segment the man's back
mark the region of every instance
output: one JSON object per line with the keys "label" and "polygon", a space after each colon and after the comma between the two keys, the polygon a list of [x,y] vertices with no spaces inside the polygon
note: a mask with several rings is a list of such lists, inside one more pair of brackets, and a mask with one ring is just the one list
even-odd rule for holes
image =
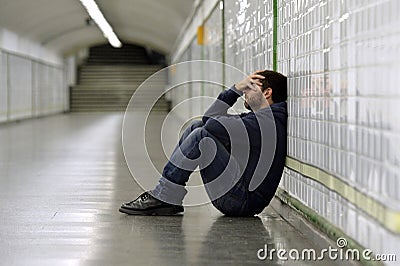
{"label": "man's back", "polygon": [[[248,159],[244,162],[240,159],[237,160],[243,168],[242,181],[235,186],[243,186],[249,191],[248,194],[247,208],[253,212],[259,213],[267,206],[273,197],[279,184],[285,163],[287,151],[287,102],[275,103],[264,109],[239,115],[228,115],[227,110],[237,99],[240,96],[234,87],[221,93],[212,107],[207,111],[203,120],[206,129],[229,148],[235,145],[241,153],[239,157],[244,158],[243,153],[248,152]],[[242,123],[246,129],[246,139],[236,138],[232,138],[231,132],[240,126]],[[256,178],[257,174],[255,174],[257,167],[263,170],[257,173],[262,181],[255,190],[249,189],[252,178]],[[263,149],[267,151],[268,155],[260,156]],[[270,148],[274,141],[275,147]],[[231,156],[237,156],[236,153]]]}
{"label": "man's back", "polygon": [[276,130],[276,143],[274,159],[265,179],[260,185],[254,192],[250,194],[255,200],[249,200],[258,206],[254,206],[256,212],[261,212],[269,203],[273,197],[276,191],[280,181],[285,164],[286,157],[287,153],[287,119],[288,115],[287,110],[287,102],[280,102],[282,103],[277,103],[270,106],[274,117]]}

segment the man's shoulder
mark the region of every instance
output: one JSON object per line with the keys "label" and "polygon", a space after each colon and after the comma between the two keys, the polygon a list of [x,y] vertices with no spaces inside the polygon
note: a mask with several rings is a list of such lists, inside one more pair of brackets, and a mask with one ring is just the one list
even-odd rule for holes
{"label": "man's shoulder", "polygon": [[239,117],[244,118],[245,117],[249,117],[249,115],[254,115],[254,113],[252,112],[244,112],[240,114],[239,113]]}
{"label": "man's shoulder", "polygon": [[287,102],[278,102],[280,103],[275,103],[270,106],[272,112],[274,113],[278,113],[287,114]]}

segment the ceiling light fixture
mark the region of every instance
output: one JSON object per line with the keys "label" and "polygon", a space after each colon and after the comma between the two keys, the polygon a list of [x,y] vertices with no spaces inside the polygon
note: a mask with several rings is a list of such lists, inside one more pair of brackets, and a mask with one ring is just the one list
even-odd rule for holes
{"label": "ceiling light fixture", "polygon": [[116,48],[121,48],[122,44],[114,32],[112,28],[103,15],[98,6],[94,0],[79,0],[86,9],[90,16],[96,23],[100,29],[103,33],[104,37],[106,37],[111,45]]}

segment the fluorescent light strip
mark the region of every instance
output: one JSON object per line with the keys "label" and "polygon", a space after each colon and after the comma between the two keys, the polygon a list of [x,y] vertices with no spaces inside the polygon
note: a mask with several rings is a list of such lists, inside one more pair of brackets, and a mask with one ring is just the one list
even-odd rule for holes
{"label": "fluorescent light strip", "polygon": [[111,45],[116,48],[118,48],[122,47],[122,44],[114,32],[112,28],[103,15],[98,6],[94,0],[80,0],[82,4],[86,9],[90,16],[96,23],[100,29],[103,33],[104,37],[106,37]]}

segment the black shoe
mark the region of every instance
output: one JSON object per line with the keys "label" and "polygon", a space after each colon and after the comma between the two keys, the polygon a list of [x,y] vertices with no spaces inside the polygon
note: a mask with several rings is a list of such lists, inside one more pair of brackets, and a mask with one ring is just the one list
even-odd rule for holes
{"label": "black shoe", "polygon": [[145,192],[136,199],[128,203],[123,203],[119,210],[120,212],[132,215],[173,215],[184,211],[184,208],[182,206],[169,204],[154,198],[149,192]]}

